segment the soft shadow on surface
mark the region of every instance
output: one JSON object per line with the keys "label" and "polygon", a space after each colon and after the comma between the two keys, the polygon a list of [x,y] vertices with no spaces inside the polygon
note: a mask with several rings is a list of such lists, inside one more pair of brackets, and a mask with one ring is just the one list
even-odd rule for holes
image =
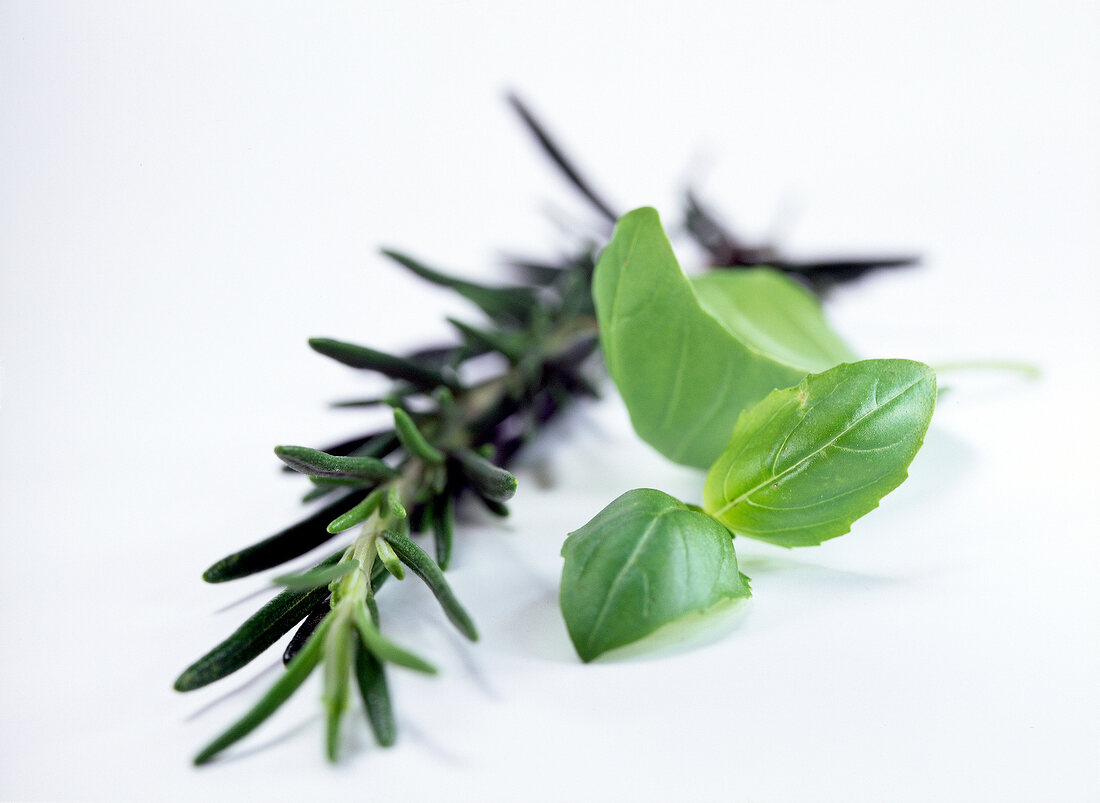
{"label": "soft shadow on surface", "polygon": [[[700,649],[728,638],[742,626],[752,610],[754,601],[750,600],[731,600],[704,612],[691,614],[665,626],[641,640],[609,652],[595,662],[627,662],[655,660]],[[820,589],[821,605],[838,598],[838,592],[858,592],[908,581],[907,578],[875,575],[827,567],[785,555],[740,555],[740,567],[752,580],[754,595],[767,585],[773,593],[779,593],[781,583]],[[575,663],[579,662],[559,608],[557,588],[548,588],[544,593],[518,610],[505,627],[507,644],[514,645],[517,652],[552,662]]]}
{"label": "soft shadow on surface", "polygon": [[498,699],[499,695],[496,690],[490,683],[475,659],[469,642],[455,631],[450,623],[433,618],[426,621],[430,626],[436,628],[442,635],[459,659],[466,674],[488,699]]}
{"label": "soft shadow on surface", "polygon": [[398,729],[398,742],[405,735],[441,763],[456,767],[463,767],[468,764],[467,757],[455,752],[432,737],[420,727],[404,718],[399,718],[397,723]]}
{"label": "soft shadow on surface", "polygon": [[752,608],[752,598],[745,600],[733,600],[723,603],[707,611],[692,614],[669,624],[640,640],[608,652],[595,659],[592,663],[620,663],[658,660],[700,649],[723,640],[728,637],[742,625]]}
{"label": "soft shadow on surface", "polygon": [[574,663],[578,661],[569,638],[558,604],[558,593],[556,588],[549,588],[541,595],[518,610],[504,625],[506,647],[513,647],[517,653],[537,657],[551,662]]}
{"label": "soft shadow on surface", "polygon": [[253,677],[202,706],[185,718],[185,722],[193,721],[219,705],[245,691],[263,679],[282,664],[281,659],[263,669]]}
{"label": "soft shadow on surface", "polygon": [[768,582],[773,576],[777,579],[802,586],[813,585],[836,589],[843,588],[854,590],[889,585],[900,581],[897,577],[871,574],[824,566],[812,561],[800,560],[794,556],[749,554],[739,556],[739,564],[742,571],[751,578],[754,594],[760,590],[757,586]]}
{"label": "soft shadow on surface", "polygon": [[266,585],[244,595],[215,610],[214,613],[219,614],[229,611],[255,598],[265,595],[273,594],[279,589],[272,585]]}
{"label": "soft shadow on surface", "polygon": [[248,748],[220,755],[211,763],[212,766],[236,762],[258,754],[275,747],[294,738],[305,730],[313,727],[321,718],[319,714],[314,714],[277,736]]}
{"label": "soft shadow on surface", "polygon": [[[743,621],[750,607],[745,600],[733,600],[701,613],[691,614],[662,628],[639,641],[611,651],[597,661],[647,661],[688,652],[720,641],[738,628]],[[574,649],[559,607],[557,589],[552,589],[522,608],[507,625],[508,642],[517,646],[517,651],[551,662],[575,664],[581,662]]]}
{"label": "soft shadow on surface", "polygon": [[[907,507],[925,504],[958,485],[963,476],[970,472],[977,463],[977,453],[970,444],[945,429],[936,427],[934,418],[933,424],[926,436],[925,442],[910,468],[909,477],[898,490],[905,489],[900,499],[907,500]],[[878,511],[872,511],[868,516],[875,517]],[[896,503],[890,507],[902,507]]]}

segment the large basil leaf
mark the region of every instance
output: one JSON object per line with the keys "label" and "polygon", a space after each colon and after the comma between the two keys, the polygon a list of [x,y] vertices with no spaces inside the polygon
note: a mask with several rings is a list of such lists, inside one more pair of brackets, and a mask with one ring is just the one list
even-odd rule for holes
{"label": "large basil leaf", "polygon": [[907,468],[922,444],[936,400],[936,378],[932,369],[922,363],[893,359],[842,364],[823,373],[807,376],[798,386],[772,393],[739,418],[728,446],[709,471],[704,488],[704,509],[736,533],[787,547],[815,545],[848,532],[853,522],[877,506],[881,498],[907,478]]}
{"label": "large basil leaf", "polygon": [[730,532],[711,517],[690,508],[664,492],[637,488],[618,497],[583,527],[569,535],[561,552],[565,559],[560,594],[561,607],[571,639],[580,657],[586,662],[611,649],[628,644],[689,613],[704,610],[725,599],[751,596],[746,577],[739,573]]}
{"label": "large basil leaf", "polygon": [[793,385],[809,372],[822,370],[853,357],[846,347],[828,330],[816,301],[793,281],[767,270],[719,272],[690,282],[681,270],[654,209],[640,208],[621,218],[599,260],[593,280],[593,296],[598,315],[602,345],[611,374],[628,409],[637,434],[671,460],[705,469],[719,456],[740,413],[773,390]]}

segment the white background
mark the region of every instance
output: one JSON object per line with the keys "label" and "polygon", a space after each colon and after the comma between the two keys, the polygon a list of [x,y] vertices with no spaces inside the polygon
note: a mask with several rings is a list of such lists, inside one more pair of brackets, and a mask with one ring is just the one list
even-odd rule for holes
{"label": "white background", "polygon": [[[14,4],[0,4],[0,605],[0,797],[97,800],[394,799],[424,800],[1085,801],[1100,796],[1098,658],[1097,292],[1100,269],[1100,12],[1095,2],[878,3],[675,3]],[[583,409],[528,457],[512,518],[502,527],[471,510],[462,531],[451,581],[480,624],[482,643],[462,645],[415,580],[383,595],[388,625],[444,669],[435,680],[393,673],[401,737],[392,751],[375,748],[358,716],[341,766],[325,766],[314,684],[220,764],[196,772],[188,757],[257,696],[271,675],[194,719],[191,714],[274,663],[274,651],[229,680],[185,697],[170,690],[173,677],[262,601],[214,612],[266,584],[261,577],[213,588],[198,579],[209,562],[294,520],[301,482],[276,472],[275,442],[317,444],[360,431],[362,414],[324,408],[373,384],[306,349],[306,336],[333,336],[397,350],[447,335],[442,315],[468,312],[461,302],[403,275],[376,254],[387,243],[473,276],[499,276],[502,252],[552,255],[564,242],[546,210],[584,220],[587,212],[532,145],[501,99],[508,87],[519,89],[620,209],[651,203],[674,220],[685,183],[693,182],[749,236],[778,230],[793,252],[920,250],[926,264],[836,294],[829,317],[863,354],[924,359],[1020,358],[1041,364],[1043,379],[952,377],[910,481],[843,539],[798,553],[737,541],[755,599],[649,650],[584,667],[574,658],[555,604],[562,538],[623,490],[643,485],[698,499],[700,477],[667,464],[633,439],[617,399]]]}

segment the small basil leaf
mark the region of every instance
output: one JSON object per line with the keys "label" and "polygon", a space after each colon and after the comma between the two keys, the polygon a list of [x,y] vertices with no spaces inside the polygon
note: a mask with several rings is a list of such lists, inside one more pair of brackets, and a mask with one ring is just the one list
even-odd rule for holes
{"label": "small basil leaf", "polygon": [[565,559],[559,600],[571,639],[580,657],[586,662],[611,649],[631,643],[692,612],[705,610],[724,600],[751,596],[748,584],[739,571],[730,533],[717,521],[662,492],[649,489],[635,489],[620,496],[583,527],[569,535],[561,552]]}
{"label": "small basil leaf", "polygon": [[848,532],[853,522],[877,506],[880,499],[906,479],[908,467],[923,442],[936,400],[936,377],[932,369],[922,363],[896,359],[860,361],[806,377],[798,386],[774,392],[740,417],[727,448],[710,470],[704,486],[704,508],[736,533],[786,547],[815,545]]}
{"label": "small basil leaf", "polygon": [[[784,277],[765,271],[742,278],[731,273],[690,282],[681,270],[655,210],[643,207],[624,216],[616,226],[614,236],[599,258],[593,281],[593,294],[607,366],[628,409],[636,433],[672,461],[705,469],[718,457],[740,413],[777,388],[789,387],[810,371],[821,370],[852,356],[835,335],[829,334],[816,302]],[[787,317],[780,322],[770,320],[778,310]],[[823,343],[807,345],[826,332]]]}

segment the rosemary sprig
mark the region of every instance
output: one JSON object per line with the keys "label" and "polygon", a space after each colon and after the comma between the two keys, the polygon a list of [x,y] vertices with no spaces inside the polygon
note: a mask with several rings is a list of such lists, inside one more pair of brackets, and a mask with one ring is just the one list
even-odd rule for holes
{"label": "rosemary sprig", "polygon": [[[683,228],[709,255],[711,268],[746,268],[766,266],[781,271],[805,284],[820,295],[837,285],[851,282],[872,271],[916,265],[921,259],[917,255],[885,256],[798,260],[784,256],[777,246],[769,243],[750,245],[741,240],[715,213],[704,205],[692,189],[686,191]],[[523,102],[513,95],[508,99],[546,154],[563,175],[590,204],[598,214],[613,224],[619,217],[594,189]],[[512,264],[533,278],[552,267],[521,260]]]}
{"label": "rosemary sprig", "polygon": [[[386,252],[417,275],[462,294],[483,310],[489,323],[454,322],[463,342],[401,357],[337,340],[311,339],[313,349],[350,367],[381,373],[397,383],[382,400],[393,407],[393,426],[322,450],[299,446],[276,446],[275,453],[290,469],[307,475],[314,484],[310,497],[340,492],[341,496],[295,526],[218,561],[203,576],[212,583],[241,577],[284,563],[352,528],[360,528],[350,544],[308,572],[275,578],[286,590],[179,677],[176,689],[196,689],[239,669],[303,619],[284,655],[288,672],[252,710],[198,754],[195,763],[204,763],[249,733],[288,699],[315,667],[323,665],[327,755],[335,761],[339,753],[339,736],[352,685],[357,686],[377,742],[390,745],[396,737],[384,665],[434,673],[432,664],[391,640],[380,628],[375,597],[387,576],[404,579],[406,567],[429,587],[449,621],[468,639],[477,640],[477,627],[443,575],[453,544],[453,511],[458,498],[469,492],[499,514],[516,490],[516,478],[503,467],[552,418],[591,387],[583,364],[595,348],[595,322],[587,293],[591,260],[563,266],[555,280],[541,286],[490,287],[451,277],[404,256]],[[490,351],[503,355],[509,365],[497,375],[470,385],[461,379],[465,362]],[[434,560],[409,535],[431,530],[435,544]],[[415,397],[423,411],[410,413],[403,401]]]}
{"label": "rosemary sprig", "polygon": [[[286,672],[249,712],[197,754],[195,764],[206,763],[256,728],[291,696],[318,665],[323,666],[327,756],[334,761],[339,755],[341,727],[355,684],[377,743],[393,745],[396,735],[386,664],[432,674],[434,666],[383,634],[376,597],[389,577],[404,579],[406,567],[428,586],[451,623],[468,639],[477,640],[477,627],[443,576],[454,548],[454,509],[462,496],[474,496],[493,514],[505,515],[517,481],[507,468],[521,448],[579,398],[598,396],[588,368],[599,343],[590,286],[599,242],[586,242],[579,252],[555,262],[521,259],[511,261],[523,284],[493,287],[451,276],[391,249],[382,253],[420,278],[461,295],[479,308],[487,320],[474,323],[452,319],[459,341],[397,355],[338,340],[317,337],[308,343],[315,351],[354,369],[372,371],[394,381],[388,392],[378,397],[337,403],[344,407],[392,406],[393,425],[322,448],[279,446],[275,451],[287,470],[305,474],[312,484],[303,501],[335,497],[302,521],[214,563],[202,576],[208,582],[225,582],[279,566],[356,527],[354,538],[306,573],[275,578],[287,588],[179,676],[174,687],[182,692],[200,688],[240,669],[298,625],[283,655]],[[875,268],[911,263],[909,258],[832,263],[798,263],[782,259],[772,247],[746,248],[689,193],[685,228],[711,254],[713,266],[738,267],[767,263],[804,279],[818,292]],[[508,98],[547,155],[602,218],[613,223],[617,216],[517,97]],[[507,367],[496,375],[471,384],[463,379],[468,362],[491,352],[502,356]],[[434,559],[410,536],[432,532]]]}

